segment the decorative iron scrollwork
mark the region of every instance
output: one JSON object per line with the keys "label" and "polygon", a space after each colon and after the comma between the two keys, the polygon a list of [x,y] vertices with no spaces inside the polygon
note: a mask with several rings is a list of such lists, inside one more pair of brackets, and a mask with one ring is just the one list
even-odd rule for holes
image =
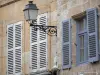
{"label": "decorative iron scrollwork", "polygon": [[39,25],[34,24],[36,25],[33,24],[31,24],[29,25],[33,27],[35,31],[39,30],[43,31],[47,34],[51,36],[57,36],[57,26],[51,26]]}

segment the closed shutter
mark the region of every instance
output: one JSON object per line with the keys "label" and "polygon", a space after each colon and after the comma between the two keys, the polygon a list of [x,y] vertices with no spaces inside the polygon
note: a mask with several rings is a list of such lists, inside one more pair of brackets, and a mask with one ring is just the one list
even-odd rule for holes
{"label": "closed shutter", "polygon": [[87,19],[88,33],[88,50],[89,54],[88,52],[89,62],[93,62],[98,61],[99,58],[98,53],[98,46],[99,48],[98,43],[99,45],[98,41],[99,43],[98,39],[99,41],[98,36],[98,28],[97,15],[97,9],[95,8],[91,8],[93,9],[88,9],[87,12]]}
{"label": "closed shutter", "polygon": [[8,53],[8,57],[7,58],[8,62],[7,65],[8,63],[7,70],[7,74],[9,75],[13,75],[14,71],[14,30],[13,23],[12,25],[8,25],[7,28],[7,45]]}
{"label": "closed shutter", "polygon": [[[31,34],[30,38],[30,42],[31,56],[31,68],[32,72],[36,72],[38,69],[38,31],[35,31],[33,27],[31,25],[30,30],[30,36]],[[37,24],[36,22],[35,24]]]}
{"label": "closed shutter", "polygon": [[19,23],[12,24],[7,26],[7,42],[8,46],[7,44],[8,48],[7,46],[8,50],[8,58],[7,61],[8,59],[8,63],[7,66],[8,64],[7,73],[9,75],[14,75],[12,74],[19,75],[20,75],[22,71],[22,22],[17,22]]}
{"label": "closed shutter", "polygon": [[68,21],[64,21],[62,24],[62,53],[63,57],[62,55],[63,59],[62,57],[63,63],[63,69],[67,68],[71,68],[71,25],[70,20],[66,20]]}
{"label": "closed shutter", "polygon": [[[34,27],[29,27],[31,28],[30,33],[31,36],[30,37],[31,40],[30,41],[31,46],[30,44],[31,54],[31,64],[30,62],[31,66],[31,72],[35,72],[39,70],[46,70],[47,68],[47,34],[43,31],[40,30],[36,31],[35,32]],[[40,14],[42,15],[38,15],[37,19],[37,23],[34,24],[43,25],[47,25],[47,14]]]}
{"label": "closed shutter", "polygon": [[22,22],[19,22],[14,24],[15,32],[15,74],[19,74],[20,75],[22,71]]}
{"label": "closed shutter", "polygon": [[[46,70],[47,68],[47,34],[43,31],[40,30],[39,33],[39,53],[40,51],[39,56],[39,63],[40,67],[39,65],[40,70]],[[38,16],[38,22],[39,20],[38,24],[40,25],[42,25],[46,26],[47,24],[47,13],[43,14],[42,14]]]}

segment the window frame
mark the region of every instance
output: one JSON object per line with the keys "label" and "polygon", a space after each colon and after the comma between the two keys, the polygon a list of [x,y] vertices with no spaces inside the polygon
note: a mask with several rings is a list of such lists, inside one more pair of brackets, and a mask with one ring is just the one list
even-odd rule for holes
{"label": "window frame", "polygon": [[[82,20],[83,18],[84,23],[83,21],[84,27],[84,28],[81,32],[79,28],[80,27],[80,23],[78,22],[81,20],[75,20],[76,22],[76,39],[77,43],[76,52],[77,53],[76,58],[77,63],[75,64],[79,65],[85,63],[89,62],[88,61],[88,42],[85,40],[88,40],[87,25],[87,23],[86,14],[85,16],[80,18]],[[80,36],[83,36],[84,34],[84,60],[82,61],[80,61],[80,56],[81,58],[80,54],[80,50],[81,52],[80,47]],[[86,46],[86,47],[85,48],[85,46]]]}

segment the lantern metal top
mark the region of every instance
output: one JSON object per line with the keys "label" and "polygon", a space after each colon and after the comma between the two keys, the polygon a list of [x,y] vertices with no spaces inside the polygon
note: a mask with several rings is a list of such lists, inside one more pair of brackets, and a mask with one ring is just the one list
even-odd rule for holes
{"label": "lantern metal top", "polygon": [[26,5],[24,10],[23,11],[31,9],[34,10],[39,10],[36,5],[37,4],[33,4],[33,1],[29,1],[29,4]]}

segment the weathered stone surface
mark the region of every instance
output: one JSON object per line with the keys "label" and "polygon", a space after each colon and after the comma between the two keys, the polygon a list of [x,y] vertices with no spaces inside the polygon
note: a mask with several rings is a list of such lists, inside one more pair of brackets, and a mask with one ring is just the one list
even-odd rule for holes
{"label": "weathered stone surface", "polygon": [[[37,4],[37,5],[40,10],[39,9],[39,14],[41,14],[47,12],[48,14],[48,25],[51,25],[56,26],[57,24],[57,38],[55,37],[49,37],[48,35],[48,68],[51,69],[54,65],[54,58],[56,54],[56,50],[57,52],[58,60],[58,66],[61,70],[59,74],[62,75],[78,75],[80,71],[81,72],[98,72],[99,74],[100,67],[100,63],[90,64],[82,64],[78,66],[76,66],[76,45],[75,47],[76,39],[76,24],[73,20],[72,23],[72,68],[70,70],[66,69],[67,70],[62,70],[62,21],[69,19],[74,15],[78,14],[88,9],[89,8],[97,7],[99,10],[99,15],[100,13],[100,7],[97,6],[100,5],[100,0],[33,0],[33,2]],[[0,8],[0,57],[3,57],[1,58],[0,59],[0,65],[3,65],[1,66],[0,67],[0,75],[6,75],[7,66],[4,64],[6,64],[7,56],[7,39],[6,41],[7,36],[6,29],[7,29],[7,25],[12,24],[10,23],[15,23],[19,21],[23,21],[23,26],[22,30],[23,36],[23,45],[22,49],[23,57],[22,63],[23,62],[22,66],[23,70],[23,74],[29,74],[30,70],[30,64],[29,66],[30,60],[29,62],[30,56],[29,58],[30,48],[30,28],[28,22],[27,24],[24,18],[24,14],[23,11],[24,7],[28,2],[28,0],[20,0],[20,1],[12,3],[8,5],[4,6]],[[0,5],[4,5],[10,1],[15,1],[13,0],[0,0]],[[100,17],[99,19],[99,33],[100,31]],[[88,73],[84,75],[93,75]],[[99,38],[100,40],[100,36],[99,34]]]}

